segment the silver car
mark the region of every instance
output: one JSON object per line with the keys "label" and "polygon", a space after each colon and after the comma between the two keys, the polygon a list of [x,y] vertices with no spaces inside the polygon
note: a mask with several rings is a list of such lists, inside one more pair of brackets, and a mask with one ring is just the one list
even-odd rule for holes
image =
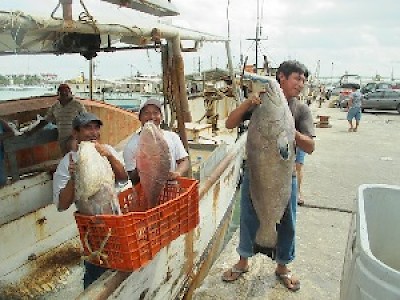
{"label": "silver car", "polygon": [[400,90],[388,89],[381,89],[374,91],[370,92],[364,95],[362,101],[362,111],[369,109],[384,110],[397,110],[400,114]]}

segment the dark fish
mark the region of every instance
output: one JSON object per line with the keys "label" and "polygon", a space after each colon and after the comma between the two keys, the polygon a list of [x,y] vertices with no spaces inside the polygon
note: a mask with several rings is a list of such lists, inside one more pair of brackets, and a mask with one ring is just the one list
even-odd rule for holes
{"label": "dark fish", "polygon": [[274,258],[277,239],[276,224],[280,222],[288,203],[291,192],[291,182],[295,156],[294,143],[295,132],[294,121],[286,99],[277,81],[271,78],[256,75],[252,77],[254,87],[258,87],[266,91],[260,95],[262,102],[254,111],[248,127],[247,148],[251,199],[261,225],[256,235],[254,251],[264,253]]}

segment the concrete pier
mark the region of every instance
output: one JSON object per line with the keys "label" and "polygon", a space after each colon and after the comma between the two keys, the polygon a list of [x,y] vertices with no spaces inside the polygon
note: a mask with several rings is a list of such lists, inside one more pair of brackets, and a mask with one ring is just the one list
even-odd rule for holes
{"label": "concrete pier", "polygon": [[250,259],[250,270],[234,283],[226,283],[221,280],[222,273],[238,261],[236,250],[238,242],[238,230],[211,269],[203,284],[194,292],[193,300],[220,299],[336,299],[340,299],[340,281],[349,227],[359,185],[365,183],[382,183],[399,185],[398,174],[400,167],[400,145],[397,141],[400,136],[400,114],[396,111],[367,112],[363,114],[358,132],[348,132],[347,113],[336,108],[329,108],[329,103],[324,103],[321,109],[312,103],[311,109],[316,120],[319,115],[330,116],[331,128],[316,128],[316,150],[314,154],[305,157],[303,191],[305,205],[298,208],[297,220],[296,260],[289,265],[294,275],[301,280],[301,289],[295,293],[288,291],[274,276],[275,264],[268,257],[257,255]]}

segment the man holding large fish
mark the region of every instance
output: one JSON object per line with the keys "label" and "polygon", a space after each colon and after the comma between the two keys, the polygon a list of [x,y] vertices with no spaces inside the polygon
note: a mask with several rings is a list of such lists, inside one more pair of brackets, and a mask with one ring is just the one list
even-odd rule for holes
{"label": "man holding large fish", "polygon": [[178,177],[183,176],[189,168],[189,156],[179,137],[175,132],[163,130],[160,127],[162,116],[162,109],[160,101],[153,99],[148,99],[141,107],[139,111],[139,119],[142,125],[141,131],[133,136],[128,142],[124,149],[123,155],[127,171],[133,184],[141,182],[147,203],[147,208],[151,208],[157,205],[160,193],[168,180],[174,180]]}
{"label": "man holding large fish", "polygon": [[239,261],[222,275],[222,280],[229,282],[235,281],[244,273],[248,271],[248,258],[259,252],[267,255],[278,262],[275,272],[278,279],[291,291],[297,291],[300,287],[300,281],[292,275],[287,265],[295,259],[295,231],[297,196],[297,186],[296,173],[294,169],[295,146],[310,154],[314,151],[314,130],[311,112],[307,106],[296,100],[303,88],[308,76],[308,71],[304,65],[296,61],[285,61],[279,67],[276,74],[276,80],[262,76],[255,75],[247,75],[252,82],[253,94],[239,105],[229,116],[226,122],[226,128],[236,128],[243,120],[250,120],[247,141],[247,159],[241,191],[240,234],[240,241],[237,250],[240,256]]}
{"label": "man holding large fish", "polygon": [[[90,174],[86,172],[81,173],[79,179],[75,176],[78,170],[87,167],[86,162],[79,155],[78,149],[73,149],[62,158],[53,177],[53,201],[60,212],[69,208],[74,202],[79,210],[87,209],[87,202],[82,199],[78,199],[77,195],[84,195],[83,190],[88,190],[88,186],[82,186],[78,180],[86,182],[91,182],[90,178],[81,178],[86,177],[96,176],[99,174]],[[103,123],[97,116],[89,112],[84,112],[77,115],[72,122],[72,136],[77,141],[79,148],[83,145],[88,146],[85,142],[94,144],[86,150],[98,156],[102,162],[106,160],[110,166],[109,171],[113,174],[105,174],[116,181],[126,181],[128,178],[123,163],[118,157],[117,152],[109,145],[100,143],[100,129]],[[85,261],[84,288],[86,288],[104,273],[107,269],[95,265]],[[112,199],[105,199],[108,201]]]}

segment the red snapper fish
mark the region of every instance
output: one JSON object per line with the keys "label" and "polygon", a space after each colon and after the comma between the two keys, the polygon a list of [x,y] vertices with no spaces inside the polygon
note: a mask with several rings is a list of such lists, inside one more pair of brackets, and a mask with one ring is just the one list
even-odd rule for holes
{"label": "red snapper fish", "polygon": [[164,137],[162,130],[156,125],[150,121],[145,123],[141,130],[136,160],[137,169],[139,174],[140,180],[144,195],[147,210],[158,205],[160,201],[159,200],[160,195],[164,187],[167,182],[171,164],[170,154],[168,145]]}
{"label": "red snapper fish", "polygon": [[250,191],[252,202],[260,223],[255,239],[254,252],[260,252],[266,254],[274,259],[277,240],[276,224],[280,222],[287,206],[291,195],[291,184],[295,155],[295,130],[294,121],[286,99],[277,81],[269,77],[254,75],[249,75],[255,87],[259,87],[266,92],[260,94],[262,103],[256,107],[251,117],[248,129],[247,146],[246,144],[248,158]]}

